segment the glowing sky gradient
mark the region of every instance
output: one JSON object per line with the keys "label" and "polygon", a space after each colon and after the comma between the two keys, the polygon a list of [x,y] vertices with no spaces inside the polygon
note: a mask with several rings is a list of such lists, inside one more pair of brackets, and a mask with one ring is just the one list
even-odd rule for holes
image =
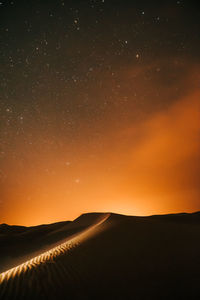
{"label": "glowing sky gradient", "polygon": [[99,211],[109,211],[134,215],[141,215],[200,210],[200,92],[199,88],[200,72],[200,45],[198,27],[200,17],[195,5],[180,1],[168,1],[164,4],[152,4],[148,1],[97,1],[44,1],[30,1],[28,5],[25,1],[2,1],[0,8],[1,67],[0,114],[1,118],[0,185],[0,223],[31,225],[73,219],[84,212]]}

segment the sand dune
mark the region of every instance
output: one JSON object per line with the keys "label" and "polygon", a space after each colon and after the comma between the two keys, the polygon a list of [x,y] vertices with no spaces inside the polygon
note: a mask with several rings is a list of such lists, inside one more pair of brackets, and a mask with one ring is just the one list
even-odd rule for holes
{"label": "sand dune", "polygon": [[[97,232],[100,228],[100,225],[106,221],[111,214],[95,214],[95,219],[93,215],[93,220],[92,224],[88,224],[88,217],[85,221],[83,216],[78,219],[72,227],[77,227],[77,225],[83,225],[79,227],[82,228],[85,224],[89,225],[84,229],[81,230],[66,241],[61,243],[57,246],[56,246],[45,252],[40,254],[29,260],[23,263],[0,274],[0,293],[1,299],[10,299],[11,296],[13,300],[20,290],[18,286],[18,282],[23,279],[24,276],[30,277],[33,269],[41,266],[41,264],[46,264],[53,263],[57,257],[67,253],[82,242],[92,237],[92,235],[97,234]],[[22,297],[22,295],[19,296]]]}
{"label": "sand dune", "polygon": [[183,214],[147,217],[131,217],[112,214],[95,214],[86,214],[63,226],[56,225],[56,229],[47,233],[51,235],[56,232],[60,237],[60,232],[68,227],[68,231],[73,233],[67,236],[65,242],[62,238],[57,245],[23,263],[0,274],[0,299],[104,299],[196,299],[200,291],[200,277],[199,273],[200,259],[200,213],[192,214]]}
{"label": "sand dune", "polygon": [[4,282],[4,281],[8,281],[11,278],[15,278],[16,275],[21,275],[19,274],[24,273],[32,268],[37,266],[43,263],[47,263],[52,261],[58,256],[64,254],[68,251],[75,247],[83,241],[92,236],[96,231],[98,226],[99,227],[109,216],[109,214],[101,214],[103,215],[99,216],[95,223],[91,225],[87,228],[79,233],[75,234],[75,236],[53,248],[27,261],[7,271],[0,274],[0,284]]}

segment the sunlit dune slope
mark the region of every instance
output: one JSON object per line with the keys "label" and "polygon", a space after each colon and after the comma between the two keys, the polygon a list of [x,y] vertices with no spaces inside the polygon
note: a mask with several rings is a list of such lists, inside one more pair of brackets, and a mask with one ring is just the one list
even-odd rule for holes
{"label": "sunlit dune slope", "polygon": [[1,244],[0,251],[0,272],[5,271],[26,261],[45,251],[50,249],[65,240],[72,237],[75,234],[83,230],[94,222],[95,222],[98,217],[98,214],[91,214],[91,216],[85,219],[84,214],[72,222],[68,221],[55,223],[46,225],[35,226],[31,227],[19,226],[10,226],[6,224],[0,224],[0,240]]}
{"label": "sunlit dune slope", "polygon": [[[193,214],[181,214],[145,217],[134,217],[111,214],[87,214],[83,215],[71,223],[63,224],[69,230],[75,230],[73,234],[67,236],[65,241],[60,240],[57,245],[19,266],[0,274],[0,299],[132,299],[197,299],[200,292],[200,277],[199,273],[200,259],[200,213]],[[63,228],[55,224],[50,226],[58,226],[54,232],[61,233]]]}

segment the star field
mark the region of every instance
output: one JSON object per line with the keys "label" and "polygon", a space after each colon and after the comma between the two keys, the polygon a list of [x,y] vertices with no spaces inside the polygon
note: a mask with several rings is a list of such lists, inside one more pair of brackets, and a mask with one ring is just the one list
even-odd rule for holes
{"label": "star field", "polygon": [[[0,3],[0,168],[0,183],[2,187],[1,205],[3,219],[7,214],[11,220],[21,221],[12,218],[10,212],[12,206],[18,211],[22,207],[23,212],[31,205],[38,201],[49,203],[51,219],[55,219],[51,203],[58,201],[64,209],[71,211],[69,215],[75,215],[77,211],[71,208],[71,198],[78,207],[80,196],[87,193],[89,182],[96,187],[94,194],[88,195],[91,208],[102,209],[101,200],[97,200],[98,206],[94,205],[94,195],[98,194],[98,186],[104,186],[104,178],[111,178],[119,171],[117,166],[126,165],[125,159],[120,163],[114,160],[109,164],[110,158],[109,149],[116,150],[119,137],[115,136],[143,122],[155,114],[167,110],[185,95],[188,95],[198,88],[199,80],[198,67],[200,62],[199,53],[200,49],[199,28],[200,12],[197,1],[143,1],[102,0],[72,1],[2,1]],[[105,204],[110,195],[101,195]],[[112,189],[115,184],[107,185],[105,190]],[[47,218],[42,212],[40,217]],[[80,210],[84,207],[83,199]],[[126,137],[122,144],[128,142]],[[191,73],[196,75],[193,80]],[[139,140],[138,136],[132,139]]]}

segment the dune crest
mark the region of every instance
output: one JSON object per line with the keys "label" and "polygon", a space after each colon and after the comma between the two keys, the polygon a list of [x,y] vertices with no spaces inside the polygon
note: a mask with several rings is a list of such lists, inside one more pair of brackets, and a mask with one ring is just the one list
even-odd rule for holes
{"label": "dune crest", "polygon": [[82,242],[87,239],[88,239],[97,232],[99,226],[103,223],[109,218],[110,214],[108,212],[107,214],[103,214],[97,218],[97,220],[91,225],[87,228],[81,232],[76,234],[74,237],[59,245],[23,263],[0,274],[0,284],[4,283],[3,282],[15,277],[33,268],[34,268],[43,263],[52,262],[56,257],[66,253],[68,251],[77,246]]}

